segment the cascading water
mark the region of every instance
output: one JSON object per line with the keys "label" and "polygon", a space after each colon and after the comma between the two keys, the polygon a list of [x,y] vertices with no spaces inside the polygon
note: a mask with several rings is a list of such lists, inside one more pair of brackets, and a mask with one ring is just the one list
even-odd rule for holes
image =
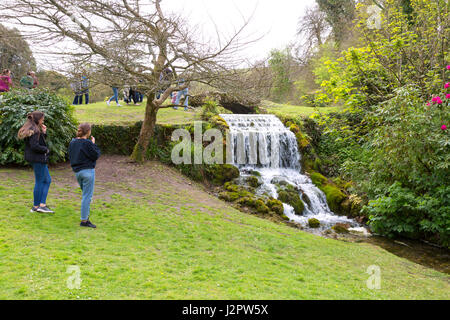
{"label": "cascading water", "polygon": [[321,229],[328,228],[336,223],[348,223],[353,227],[359,226],[356,222],[348,218],[335,215],[329,208],[324,193],[314,185],[308,176],[301,174],[300,160],[301,156],[298,150],[296,137],[290,130],[286,128],[275,115],[254,115],[222,114],[221,116],[227,123],[230,129],[227,144],[227,162],[238,167],[243,178],[250,176],[252,171],[256,171],[261,174],[262,184],[256,191],[259,195],[267,194],[278,200],[277,184],[289,184],[295,187],[305,205],[303,215],[295,215],[293,207],[287,204],[283,204],[285,213],[290,220],[306,226],[309,219],[316,218],[321,222]]}

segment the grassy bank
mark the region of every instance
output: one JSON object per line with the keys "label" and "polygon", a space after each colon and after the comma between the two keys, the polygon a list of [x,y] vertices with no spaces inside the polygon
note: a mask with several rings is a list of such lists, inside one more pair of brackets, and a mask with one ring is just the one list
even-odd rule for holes
{"label": "grassy bank", "polygon": [[[79,105],[75,106],[75,117],[80,122],[89,122],[95,124],[103,124],[108,125],[112,124],[123,125],[128,125],[133,124],[144,119],[145,107],[146,100],[139,106],[131,105],[127,106],[123,101],[119,101],[122,107],[117,107],[115,102],[112,102],[109,107],[105,102],[100,102],[87,105]],[[186,112],[181,108],[175,110],[172,108],[168,108],[159,110],[157,121],[161,124],[180,124],[191,123],[195,119],[196,114],[193,110]]]}
{"label": "grassy bank", "polygon": [[[155,162],[140,165],[127,163],[127,157],[104,157],[98,162],[95,198],[92,208],[92,221],[98,225],[98,230],[81,229],[78,225],[80,192],[68,164],[50,168],[53,180],[48,203],[56,209],[55,215],[30,214],[33,174],[29,169],[0,168],[0,217],[4,222],[0,231],[0,299],[264,299],[449,299],[449,276],[408,261],[370,244],[341,242],[316,236],[279,224],[241,213],[204,191],[202,186],[193,183],[173,169]],[[381,290],[367,289],[367,268],[373,264],[381,268]],[[81,274],[81,289],[68,289],[67,284],[69,266],[79,266]]]}
{"label": "grassy bank", "polygon": [[339,107],[328,107],[318,108],[302,106],[298,106],[285,104],[279,104],[269,101],[264,101],[263,106],[269,113],[285,115],[286,116],[309,116],[316,112],[327,113],[340,111],[342,109]]}

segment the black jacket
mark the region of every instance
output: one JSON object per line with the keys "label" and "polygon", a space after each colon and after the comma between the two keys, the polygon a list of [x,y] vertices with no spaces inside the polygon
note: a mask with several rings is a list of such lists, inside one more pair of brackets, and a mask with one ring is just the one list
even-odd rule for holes
{"label": "black jacket", "polygon": [[100,156],[100,149],[91,141],[87,139],[74,139],[70,142],[69,149],[69,157],[72,168],[74,172],[78,172],[85,169],[94,169],[96,165],[96,161]]}
{"label": "black jacket", "polygon": [[50,150],[48,148],[45,139],[47,134],[41,133],[36,133],[30,132],[29,137],[24,138],[25,144],[25,160],[32,163],[36,162],[39,163],[48,163],[49,155]]}

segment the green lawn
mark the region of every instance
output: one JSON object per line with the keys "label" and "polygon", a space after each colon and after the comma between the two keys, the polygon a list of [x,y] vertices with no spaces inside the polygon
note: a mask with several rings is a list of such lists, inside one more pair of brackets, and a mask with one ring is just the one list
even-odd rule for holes
{"label": "green lawn", "polygon": [[[57,212],[53,215],[30,213],[34,173],[28,169],[0,168],[0,217],[3,223],[0,229],[0,299],[449,299],[449,276],[398,257],[378,247],[365,243],[351,243],[322,238],[284,225],[241,213],[204,191],[202,186],[192,183],[174,169],[155,162],[140,165],[127,163],[127,157],[102,157],[98,164],[95,198],[92,208],[92,221],[98,225],[97,230],[88,230],[78,227],[80,192],[69,166],[65,164],[51,169],[53,181],[48,202]],[[381,267],[381,290],[367,289],[366,281],[369,277],[365,270],[372,265]],[[70,274],[66,272],[70,266],[79,266],[82,280],[80,289],[69,289],[66,284]]]}
{"label": "green lawn", "polygon": [[301,106],[297,106],[285,104],[278,104],[273,102],[267,101],[263,101],[263,105],[269,113],[286,115],[289,116],[309,116],[315,112],[327,113],[340,111],[342,109],[339,107],[328,107],[318,108]]}
{"label": "green lawn", "polygon": [[[105,102],[100,102],[87,105],[83,105],[75,106],[75,116],[79,122],[89,122],[95,124],[120,124],[122,125],[133,124],[138,121],[143,120],[145,108],[145,101],[141,106],[127,105],[121,100],[122,107],[117,107],[114,101],[109,108]],[[267,111],[274,114],[278,114],[294,116],[302,115],[303,116],[309,116],[318,110],[325,113],[339,111],[340,107],[329,107],[317,109],[310,107],[297,106],[277,104],[272,102],[264,101],[263,104]],[[185,112],[182,107],[175,111],[172,107],[165,109],[159,109],[157,122],[161,124],[183,124],[190,123],[199,118],[197,114],[199,110],[192,110]]]}
{"label": "green lawn", "polygon": [[[95,124],[120,124],[122,125],[133,124],[144,119],[145,106],[146,100],[139,106],[132,105],[127,106],[123,101],[118,101],[124,106],[120,107],[117,107],[115,102],[111,103],[111,106],[107,106],[106,102],[100,102],[87,105],[81,105],[75,106],[75,116],[79,122],[87,122]],[[190,123],[194,120],[196,113],[192,111],[185,112],[182,107],[175,111],[172,107],[165,109],[159,109],[157,121],[161,124],[181,124]]]}

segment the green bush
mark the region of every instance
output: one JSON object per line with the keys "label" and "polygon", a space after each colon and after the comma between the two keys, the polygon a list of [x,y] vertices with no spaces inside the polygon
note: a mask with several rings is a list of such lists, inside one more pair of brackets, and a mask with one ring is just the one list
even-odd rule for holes
{"label": "green bush", "polygon": [[73,108],[61,98],[56,95],[45,90],[34,90],[30,91],[14,90],[1,95],[0,108],[0,164],[18,164],[22,165],[26,164],[24,157],[24,148],[25,144],[17,138],[17,133],[26,120],[28,113],[38,110],[45,114],[45,123],[47,127],[47,143],[50,150],[50,163],[62,162],[66,160],[68,144],[75,135],[76,131],[76,121],[73,116]]}
{"label": "green bush", "polygon": [[447,247],[450,247],[450,189],[449,185],[440,187],[425,195],[419,195],[407,188],[403,187],[400,183],[396,182],[388,189],[388,195],[369,202],[365,209],[369,215],[370,219],[370,223],[375,232],[392,237],[400,235],[412,238],[425,238],[438,242]]}

